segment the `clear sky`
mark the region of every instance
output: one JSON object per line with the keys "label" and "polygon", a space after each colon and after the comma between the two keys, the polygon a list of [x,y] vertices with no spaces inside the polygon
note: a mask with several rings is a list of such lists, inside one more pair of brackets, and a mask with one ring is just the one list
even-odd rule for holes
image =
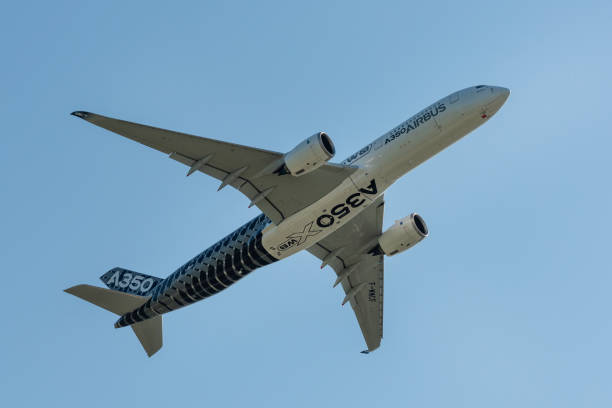
{"label": "clear sky", "polygon": [[[127,406],[404,407],[612,407],[612,352],[610,240],[611,175],[612,7],[609,1],[554,1],[284,2],[15,2],[4,5],[0,16],[2,136],[0,140],[2,303],[0,390],[5,406]],[[116,317],[61,291],[77,283],[102,284],[97,278],[115,265],[163,277],[192,256],[258,213],[243,196],[229,188],[217,193],[218,182],[201,174],[185,178],[186,168],[161,154],[68,115],[72,110],[84,110],[204,136],[285,152],[315,131],[326,130],[335,141],[338,162],[433,101],[459,89],[481,83],[509,87],[513,94],[494,119],[401,179],[386,192],[385,225],[418,210],[430,225],[430,237],[412,250],[386,260],[385,333],[381,349],[367,356],[358,353],[365,345],[351,308],[340,306],[344,293],[333,285],[335,274],[306,252],[257,271],[225,292],[164,317],[165,346],[149,360],[130,329],[113,329]]]}

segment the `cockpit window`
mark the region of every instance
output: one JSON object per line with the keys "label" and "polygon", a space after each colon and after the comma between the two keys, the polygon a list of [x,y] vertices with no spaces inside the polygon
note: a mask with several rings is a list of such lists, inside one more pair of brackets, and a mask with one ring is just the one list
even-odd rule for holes
{"label": "cockpit window", "polygon": [[483,88],[486,86],[484,85],[479,85],[474,88],[478,89]]}

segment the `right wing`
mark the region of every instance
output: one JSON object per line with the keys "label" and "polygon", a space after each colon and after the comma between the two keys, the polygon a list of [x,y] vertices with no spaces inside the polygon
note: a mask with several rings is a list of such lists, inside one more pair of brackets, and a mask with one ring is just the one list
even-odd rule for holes
{"label": "right wing", "polygon": [[372,255],[367,252],[377,244],[377,237],[381,234],[385,199],[381,196],[352,220],[330,235],[308,249],[313,255],[323,260],[323,266],[327,263],[333,268],[342,284],[346,296],[343,303],[350,301],[367,346],[367,352],[372,351],[379,347],[383,334],[383,300],[384,278],[384,255]]}
{"label": "right wing", "polygon": [[328,163],[311,172],[299,177],[288,175],[281,176],[272,173],[283,164],[283,153],[269,151],[162,129],[107,117],[83,111],[72,112],[72,114],[96,125],[167,154],[173,159],[190,167],[188,175],[196,171],[200,171],[222,181],[221,188],[229,184],[244,194],[276,224],[318,200],[327,194],[355,171],[354,167]]}

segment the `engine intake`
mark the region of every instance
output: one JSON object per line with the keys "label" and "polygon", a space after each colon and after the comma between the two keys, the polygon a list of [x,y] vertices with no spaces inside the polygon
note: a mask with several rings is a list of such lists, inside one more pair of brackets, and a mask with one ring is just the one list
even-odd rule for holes
{"label": "engine intake", "polygon": [[391,256],[404,251],[410,248],[428,236],[428,229],[424,219],[419,215],[414,213],[409,216],[398,220],[378,238],[378,246],[375,250],[380,249],[386,256]]}
{"label": "engine intake", "polygon": [[284,156],[284,167],[286,172],[294,176],[301,176],[310,172],[316,169],[331,159],[335,154],[335,147],[330,137],[324,132],[319,132],[304,140]]}

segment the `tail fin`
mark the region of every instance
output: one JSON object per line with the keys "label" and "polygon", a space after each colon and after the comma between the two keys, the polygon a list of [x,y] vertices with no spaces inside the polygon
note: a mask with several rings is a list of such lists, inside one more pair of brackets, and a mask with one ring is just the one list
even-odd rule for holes
{"label": "tail fin", "polygon": [[[134,310],[146,302],[148,298],[143,296],[139,296],[108,289],[82,284],[67,289],[64,291],[118,315],[122,315]],[[149,357],[156,353],[163,346],[162,323],[162,316],[155,316],[155,317],[135,324],[131,326],[133,330]]]}
{"label": "tail fin", "polygon": [[163,279],[147,275],[118,267],[115,267],[104,274],[100,278],[109,288],[113,290],[140,296],[148,296],[158,284],[163,281]]}

